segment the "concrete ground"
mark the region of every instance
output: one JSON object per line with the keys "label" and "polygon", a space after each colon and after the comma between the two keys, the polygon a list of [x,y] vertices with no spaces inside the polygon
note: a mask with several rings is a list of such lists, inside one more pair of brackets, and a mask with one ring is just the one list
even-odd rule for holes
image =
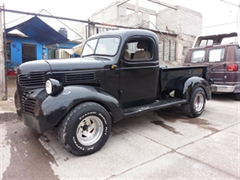
{"label": "concrete ground", "polygon": [[233,99],[231,95],[215,95],[211,101],[207,102],[206,108],[203,114],[198,118],[193,119],[183,116],[178,106],[155,112],[147,113],[124,119],[114,125],[110,138],[103,148],[99,151],[91,155],[79,157],[70,154],[63,148],[57,139],[57,130],[53,129],[41,134],[36,133],[35,131],[25,126],[17,117],[15,113],[13,99],[13,93],[15,89],[14,78],[8,79],[9,89],[9,101],[0,101],[0,180],[20,179],[70,179],[74,180],[83,179],[240,179],[240,102]]}

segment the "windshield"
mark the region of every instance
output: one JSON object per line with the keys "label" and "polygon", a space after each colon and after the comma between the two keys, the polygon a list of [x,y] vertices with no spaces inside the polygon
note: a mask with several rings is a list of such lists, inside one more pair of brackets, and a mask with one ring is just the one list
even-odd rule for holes
{"label": "windshield", "polygon": [[85,43],[84,48],[82,54],[82,56],[91,55],[95,54],[100,55],[112,56],[116,54],[117,52],[120,41],[120,38],[118,37],[107,37],[103,38],[95,39],[90,40]]}

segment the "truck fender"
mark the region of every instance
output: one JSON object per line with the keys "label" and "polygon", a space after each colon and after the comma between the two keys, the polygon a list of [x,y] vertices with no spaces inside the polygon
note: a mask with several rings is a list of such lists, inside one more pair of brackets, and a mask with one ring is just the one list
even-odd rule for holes
{"label": "truck fender", "polygon": [[76,86],[70,85],[72,86],[65,86],[62,92],[54,96],[48,96],[44,101],[41,108],[43,113],[43,116],[47,119],[47,123],[52,125],[55,126],[63,119],[72,108],[81,103],[86,102],[94,102],[98,103],[104,107],[109,112],[110,112],[114,122],[119,120],[123,118],[123,112],[117,99],[111,95],[103,91],[99,88],[90,86]]}
{"label": "truck fender", "polygon": [[179,80],[176,84],[175,89],[176,97],[187,99],[189,102],[192,93],[196,88],[200,87],[204,90],[207,100],[211,99],[211,89],[209,84],[208,81],[207,81],[201,77],[193,76],[195,77],[184,77]]}

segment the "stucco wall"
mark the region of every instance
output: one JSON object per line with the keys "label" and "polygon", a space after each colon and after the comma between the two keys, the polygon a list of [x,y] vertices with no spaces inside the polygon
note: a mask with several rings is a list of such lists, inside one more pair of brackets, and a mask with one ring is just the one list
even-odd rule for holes
{"label": "stucco wall", "polygon": [[[27,38],[17,37],[15,37],[7,36],[7,42],[10,42],[11,54],[11,66],[19,66],[22,62],[22,43],[31,44],[37,45],[36,46],[36,59],[42,59],[43,57],[43,49],[41,44],[37,43],[37,42]],[[46,56],[48,51],[46,48]]]}

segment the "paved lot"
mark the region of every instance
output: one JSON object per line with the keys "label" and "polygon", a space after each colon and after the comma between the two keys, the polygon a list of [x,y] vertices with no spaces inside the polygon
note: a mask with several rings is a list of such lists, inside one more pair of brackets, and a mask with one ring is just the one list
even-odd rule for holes
{"label": "paved lot", "polygon": [[96,179],[148,179],[152,178],[161,179],[173,178],[178,179],[184,178],[195,179],[240,179],[240,102],[233,100],[231,96],[218,95],[213,97],[211,101],[207,102],[206,109],[200,118],[192,119],[188,118],[182,115],[178,106],[160,111],[148,113],[127,118],[115,124],[113,128],[111,136],[105,146],[98,152],[89,156],[77,157],[68,153],[57,140],[57,130],[50,130],[43,134],[38,134],[33,130],[23,125],[21,121],[17,119],[14,113],[13,98],[9,96],[9,101],[0,101],[0,179],[6,180],[11,179],[85,179],[89,178]]}

